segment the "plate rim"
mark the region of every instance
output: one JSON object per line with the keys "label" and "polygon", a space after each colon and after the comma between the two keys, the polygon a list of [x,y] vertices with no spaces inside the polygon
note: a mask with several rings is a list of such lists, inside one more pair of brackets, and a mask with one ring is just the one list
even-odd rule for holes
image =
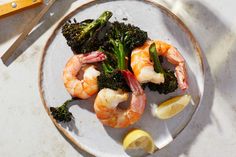
{"label": "plate rim", "polygon": [[[45,109],[48,115],[53,123],[60,132],[73,144],[84,151],[94,156],[96,156],[97,155],[93,153],[85,148],[67,132],[65,128],[64,128],[55,120],[51,114],[45,99],[44,95],[44,91],[42,87],[43,77],[42,78],[43,74],[44,61],[46,54],[47,51],[50,45],[63,24],[64,23],[72,17],[84,7],[88,7],[94,3],[96,3],[96,0],[88,0],[88,1],[81,4],[73,10],[68,13],[63,17],[62,18],[57,25],[53,30],[51,34],[47,40],[42,52],[39,64],[38,80],[38,84],[41,102],[42,102]],[[196,50],[195,53],[197,55],[198,63],[200,64],[202,76],[203,76],[203,84],[202,95],[200,95],[199,99],[199,103],[198,103],[196,108],[193,112],[189,119],[182,129],[180,129],[178,133],[174,136],[172,141],[165,145],[162,149],[168,145],[177,138],[184,129],[188,126],[190,122],[193,118],[198,109],[201,104],[204,93],[205,75],[205,68],[203,60],[203,53],[199,43],[197,41],[194,35],[181,19],[170,10],[156,1],[154,0],[143,0],[143,2],[146,2],[153,5],[158,8],[168,16],[173,19],[180,28],[186,33],[190,40],[193,45],[194,49]],[[114,0],[103,0],[99,2],[97,3],[100,3],[109,2]],[[161,149],[157,149],[156,151],[157,151]]]}

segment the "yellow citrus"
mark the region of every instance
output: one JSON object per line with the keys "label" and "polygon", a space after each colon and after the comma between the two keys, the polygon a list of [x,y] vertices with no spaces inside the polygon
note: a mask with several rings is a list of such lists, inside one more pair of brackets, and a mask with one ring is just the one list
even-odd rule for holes
{"label": "yellow citrus", "polygon": [[161,119],[166,119],[171,118],[181,112],[189,103],[191,99],[191,96],[187,94],[186,95],[178,96],[172,98],[160,104],[159,106],[155,105],[152,106],[152,111],[153,115]]}
{"label": "yellow citrus", "polygon": [[149,133],[148,133],[145,131],[139,129],[135,129],[127,134],[123,140],[123,145],[124,149],[142,149],[148,153],[153,153],[155,149],[155,146],[152,138]]}

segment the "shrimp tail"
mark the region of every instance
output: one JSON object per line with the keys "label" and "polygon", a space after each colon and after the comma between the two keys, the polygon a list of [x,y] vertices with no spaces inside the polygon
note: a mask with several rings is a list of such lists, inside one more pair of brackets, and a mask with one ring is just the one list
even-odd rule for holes
{"label": "shrimp tail", "polygon": [[185,64],[185,61],[183,57],[175,47],[171,47],[168,51],[167,55],[166,56],[168,61],[173,64],[176,65],[175,72],[176,77],[178,81],[179,86],[183,91],[187,89],[188,88],[187,75]]}
{"label": "shrimp tail", "polygon": [[187,78],[186,69],[184,65],[183,64],[182,62],[180,65],[175,68],[175,72],[176,70],[175,74],[177,78],[179,86],[183,91],[187,89],[188,89],[188,85]]}
{"label": "shrimp tail", "polygon": [[82,62],[86,64],[87,63],[92,63],[102,61],[106,59],[106,56],[103,52],[99,51],[93,51],[87,54],[83,54],[83,58]]}
{"label": "shrimp tail", "polygon": [[138,81],[135,77],[131,72],[127,70],[123,70],[122,73],[126,80],[126,81],[130,88],[132,92],[136,94],[136,95],[140,95],[144,93],[144,92],[141,86]]}

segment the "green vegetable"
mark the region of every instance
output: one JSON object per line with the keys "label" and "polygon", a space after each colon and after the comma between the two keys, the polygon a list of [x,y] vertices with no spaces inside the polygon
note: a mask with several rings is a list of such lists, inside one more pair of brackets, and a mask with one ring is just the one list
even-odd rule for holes
{"label": "green vegetable", "polygon": [[121,23],[116,21],[112,23],[111,24],[110,29],[106,32],[103,48],[107,51],[113,53],[114,53],[118,61],[118,69],[125,70],[123,69],[127,69],[127,66],[128,62],[126,62],[125,57],[130,57],[131,51],[136,47],[143,45],[143,44],[147,39],[147,32],[144,31],[137,27],[130,24]]}
{"label": "green vegetable", "polygon": [[152,43],[150,46],[149,51],[150,55],[150,59],[152,60],[154,64],[154,68],[155,72],[159,73],[163,73],[164,75],[164,79],[165,79],[164,83],[158,84],[152,83],[150,82],[143,86],[148,86],[150,90],[154,91],[158,91],[161,94],[167,94],[175,91],[178,87],[177,79],[176,78],[173,71],[169,70],[164,70],[162,66],[157,52],[156,49],[155,43]]}
{"label": "green vegetable", "polygon": [[62,33],[66,39],[67,40],[67,44],[71,47],[75,54],[76,53],[85,53],[97,50],[100,46],[102,44],[102,40],[99,37],[99,35],[104,26],[105,26],[112,15],[112,13],[108,11],[105,11],[98,19],[94,20],[88,19],[79,23],[78,22],[77,24],[75,19],[74,21],[75,23],[71,23],[71,21],[68,22],[63,25],[62,29]]}
{"label": "green vegetable", "polygon": [[[131,52],[134,48],[142,45],[147,39],[147,32],[144,31],[139,28],[129,24],[120,23],[116,21],[116,22],[110,24],[109,28],[105,35],[104,42],[102,46],[103,52],[104,50],[106,54],[110,54],[111,55],[107,55],[107,59],[102,63],[102,68],[103,72],[101,74],[98,78],[98,82],[99,86],[100,89],[105,88],[110,88],[115,90],[120,89],[127,90],[125,91],[130,90],[126,83],[125,79],[119,70],[124,70],[130,68],[128,65],[130,65],[130,60],[129,60]],[[115,62],[116,64],[113,63]]]}
{"label": "green vegetable", "polygon": [[72,113],[70,111],[69,113],[69,109],[68,107],[69,103],[73,101],[73,99],[69,100],[68,99],[65,103],[64,101],[64,104],[59,107],[50,107],[50,110],[53,117],[59,122],[67,122],[71,121],[72,117]]}
{"label": "green vegetable", "polygon": [[62,32],[67,41],[67,43],[72,49],[76,53],[85,53],[93,51],[100,49],[102,51],[106,54],[107,58],[102,64],[102,72],[98,79],[99,89],[107,88],[128,90],[130,88],[126,88],[126,82],[123,76],[119,71],[120,70],[130,69],[130,60],[129,60],[131,52],[135,47],[140,46],[147,40],[147,33],[139,28],[134,26],[130,24],[126,24],[117,22],[110,23],[108,21],[112,15],[112,12],[106,11],[96,20],[92,20],[88,19],[79,23],[78,24],[75,20],[73,24],[70,21],[63,25]]}
{"label": "green vegetable", "polygon": [[155,43],[152,43],[149,48],[150,58],[154,63],[154,71],[158,73],[164,73],[164,71],[161,65],[161,63],[157,54],[156,49]]}
{"label": "green vegetable", "polygon": [[102,72],[98,77],[98,81],[99,89],[108,88],[116,90],[121,89],[124,91],[130,91],[130,89],[126,82],[126,81],[120,70],[116,70],[110,73],[106,73]]}
{"label": "green vegetable", "polygon": [[156,84],[151,82],[144,84],[144,88],[145,86],[149,86],[147,87],[152,91],[157,91],[161,94],[167,94],[175,91],[178,87],[177,79],[176,78],[173,71],[169,70],[165,70],[165,76],[164,74],[165,80],[165,82],[160,84]]}

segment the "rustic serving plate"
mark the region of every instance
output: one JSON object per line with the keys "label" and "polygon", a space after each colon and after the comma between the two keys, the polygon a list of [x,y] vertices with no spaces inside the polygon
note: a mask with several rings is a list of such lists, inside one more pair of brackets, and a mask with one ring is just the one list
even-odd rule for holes
{"label": "rustic serving plate", "polygon": [[[48,40],[43,53],[40,67],[39,78],[39,88],[43,104],[48,114],[58,129],[74,144],[87,152],[96,156],[107,157],[123,157],[130,156],[129,152],[125,152],[122,147],[122,140],[125,134],[132,128],[140,128],[150,133],[154,139],[156,146],[160,149],[170,143],[184,129],[191,119],[200,104],[203,93],[204,79],[204,68],[200,48],[193,35],[180,19],[163,6],[151,1],[138,1],[119,0],[115,1],[89,1],[85,4],[79,7],[68,15],[61,21]],[[113,15],[111,21],[117,20],[133,24],[148,32],[149,38],[162,40],[172,44],[178,49],[186,60],[188,73],[189,84],[189,88],[185,93],[191,94],[192,100],[190,104],[178,115],[168,120],[161,120],[151,116],[150,103],[159,103],[173,96],[184,93],[179,90],[173,93],[166,95],[161,95],[156,92],[151,92],[146,90],[148,101],[145,112],[140,121],[130,127],[123,129],[116,129],[104,126],[100,122],[96,117],[93,107],[93,101],[95,96],[87,100],[76,101],[71,104],[70,110],[74,117],[73,121],[69,123],[57,123],[50,114],[49,107],[61,105],[66,100],[71,98],[64,87],[62,76],[62,71],[67,61],[73,54],[71,50],[67,45],[65,40],[61,32],[61,28],[64,22],[75,17],[78,22],[88,18],[96,18],[105,10],[113,11]]]}

